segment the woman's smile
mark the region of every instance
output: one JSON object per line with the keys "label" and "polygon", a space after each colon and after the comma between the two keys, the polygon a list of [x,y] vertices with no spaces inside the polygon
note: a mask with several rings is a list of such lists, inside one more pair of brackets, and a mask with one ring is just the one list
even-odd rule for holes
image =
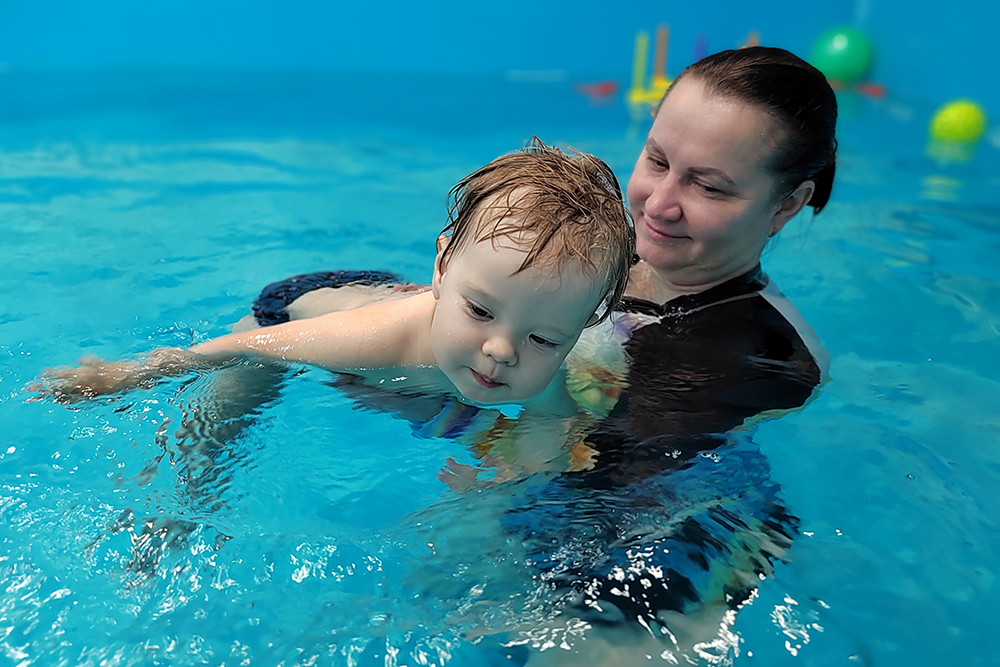
{"label": "woman's smile", "polygon": [[683,234],[681,229],[677,227],[672,223],[659,221],[651,217],[647,214],[643,213],[641,217],[641,221],[649,235],[654,240],[690,240],[691,237]]}

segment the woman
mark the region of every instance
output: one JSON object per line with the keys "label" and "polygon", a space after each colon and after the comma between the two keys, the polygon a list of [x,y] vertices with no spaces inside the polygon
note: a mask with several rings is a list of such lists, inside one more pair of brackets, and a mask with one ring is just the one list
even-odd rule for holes
{"label": "woman", "polygon": [[674,82],[655,111],[655,119],[628,186],[641,261],[633,268],[622,311],[657,317],[657,324],[636,329],[627,346],[632,359],[629,388],[601,432],[643,441],[651,437],[722,433],[765,410],[794,408],[803,404],[819,381],[826,360],[812,332],[761,271],[760,256],[767,243],[807,204],[819,213],[830,197],[836,162],[836,98],[822,74],[785,50],[756,47],[714,54],[687,68]]}
{"label": "woman", "polygon": [[[625,389],[614,409],[587,440],[598,453],[594,470],[557,479],[510,516],[513,530],[533,535],[534,559],[572,612],[595,626],[630,626],[641,635],[665,639],[682,633],[726,651],[727,638],[718,626],[725,609],[740,606],[791,543],[798,522],[785,512],[762,456],[750,439],[733,430],[764,411],[797,408],[806,402],[821,379],[826,359],[807,326],[761,271],[760,257],[768,242],[806,205],[819,212],[829,200],[836,164],[836,98],[821,72],[784,50],[754,47],[711,55],[683,70],[654,111],[655,119],[628,186],[641,261],[633,268],[622,309],[625,320],[639,320],[626,345],[631,361]],[[703,630],[691,629],[692,617],[708,619]]]}

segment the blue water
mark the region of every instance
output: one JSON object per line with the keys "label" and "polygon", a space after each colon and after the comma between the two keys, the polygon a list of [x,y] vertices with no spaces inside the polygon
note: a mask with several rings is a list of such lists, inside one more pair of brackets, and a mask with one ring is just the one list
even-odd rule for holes
{"label": "blue water", "polygon": [[[504,507],[543,479],[474,494],[455,494],[434,477],[448,456],[473,463],[470,452],[452,440],[415,438],[406,421],[355,406],[318,370],[292,375],[235,439],[222,445],[178,430],[184,416],[211,397],[215,374],[175,380],[119,398],[72,405],[28,401],[26,387],[43,368],[71,363],[85,353],[113,359],[217,336],[243,315],[262,285],[295,273],[329,268],[386,268],[426,282],[448,190],[457,179],[533,135],[602,155],[625,183],[645,135],[620,102],[594,106],[567,82],[516,83],[499,79],[407,77],[390,88],[360,76],[209,74],[30,76],[4,74],[0,103],[0,211],[4,232],[0,310],[0,425],[0,646],[8,664],[444,665],[519,664],[527,655],[551,657],[565,639],[591,665],[586,629],[559,635],[554,648],[538,653],[555,635],[541,623],[532,634],[536,583],[524,577],[519,549],[499,527]],[[790,553],[727,628],[736,638],[720,661],[740,664],[989,665],[997,662],[991,642],[998,572],[1000,336],[1000,153],[988,138],[968,164],[938,164],[923,154],[928,110],[901,102],[846,98],[841,128],[842,164],[834,200],[824,214],[794,220],[765,258],[766,269],[816,329],[831,356],[830,379],[804,409],[750,428],[737,442],[764,454],[787,509],[802,521]],[[483,631],[505,630],[515,617],[528,644],[507,646]],[[638,644],[621,649],[636,665],[666,661]]]}

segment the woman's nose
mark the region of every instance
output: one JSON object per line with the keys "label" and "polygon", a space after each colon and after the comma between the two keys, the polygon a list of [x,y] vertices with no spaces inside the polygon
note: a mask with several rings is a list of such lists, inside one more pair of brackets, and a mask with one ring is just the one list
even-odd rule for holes
{"label": "woman's nose", "polygon": [[483,353],[494,360],[498,364],[513,365],[517,360],[517,355],[515,347],[509,339],[503,335],[490,336],[484,343],[483,348]]}
{"label": "woman's nose", "polygon": [[667,174],[650,184],[649,195],[646,199],[644,209],[647,215],[657,219],[672,221],[680,220],[682,213],[680,202],[680,188],[673,174]]}

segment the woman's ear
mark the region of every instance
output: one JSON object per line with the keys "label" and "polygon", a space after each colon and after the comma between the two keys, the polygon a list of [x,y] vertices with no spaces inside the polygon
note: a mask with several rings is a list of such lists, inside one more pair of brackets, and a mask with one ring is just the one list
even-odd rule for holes
{"label": "woman's ear", "polygon": [[798,185],[781,203],[778,209],[772,217],[769,236],[774,236],[784,227],[786,223],[802,210],[810,201],[815,191],[815,181],[807,180]]}

